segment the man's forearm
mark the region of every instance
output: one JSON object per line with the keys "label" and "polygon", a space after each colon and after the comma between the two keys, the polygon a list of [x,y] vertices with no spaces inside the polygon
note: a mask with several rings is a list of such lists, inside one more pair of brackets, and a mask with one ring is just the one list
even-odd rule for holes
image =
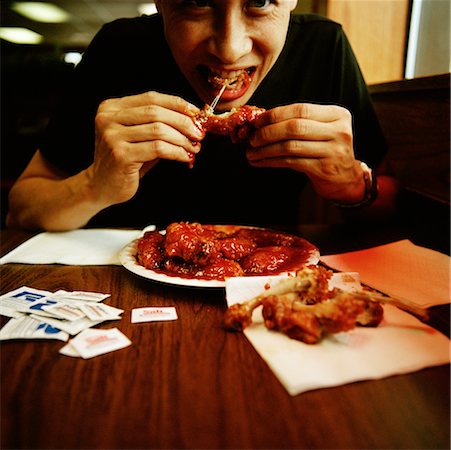
{"label": "man's forearm", "polygon": [[93,198],[88,176],[83,171],[76,175],[62,180],[51,179],[40,177],[31,177],[20,180],[13,187],[9,195],[9,210],[7,218],[7,226],[31,229],[42,229],[50,231],[63,231],[82,227],[106,205],[101,205]]}

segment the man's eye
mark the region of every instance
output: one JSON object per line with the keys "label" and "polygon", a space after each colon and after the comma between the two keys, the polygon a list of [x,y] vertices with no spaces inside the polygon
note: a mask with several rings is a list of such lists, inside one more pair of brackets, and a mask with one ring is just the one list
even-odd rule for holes
{"label": "man's eye", "polygon": [[271,0],[249,0],[248,3],[248,7],[251,8],[265,8],[269,6],[272,3]]}
{"label": "man's eye", "polygon": [[211,4],[211,0],[185,0],[181,3],[185,6],[194,7],[201,7],[201,8],[210,6]]}

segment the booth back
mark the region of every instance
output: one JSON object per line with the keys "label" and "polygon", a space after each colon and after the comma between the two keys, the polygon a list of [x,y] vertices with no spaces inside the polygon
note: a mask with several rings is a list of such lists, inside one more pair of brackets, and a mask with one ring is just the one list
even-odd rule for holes
{"label": "booth back", "polygon": [[389,146],[389,159],[390,165],[395,175],[405,189],[439,202],[450,204],[450,74],[434,76],[374,85],[370,89],[376,111]]}

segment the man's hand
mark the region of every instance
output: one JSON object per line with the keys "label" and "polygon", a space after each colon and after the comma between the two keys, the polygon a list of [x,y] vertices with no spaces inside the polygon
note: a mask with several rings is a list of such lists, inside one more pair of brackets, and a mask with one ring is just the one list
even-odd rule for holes
{"label": "man's hand", "polygon": [[250,148],[247,152],[248,161],[254,166],[263,167],[289,168],[305,173],[310,179],[317,193],[323,197],[337,201],[350,203],[359,201],[364,197],[365,187],[363,179],[363,173],[359,163],[354,157],[353,142],[352,117],[349,111],[345,108],[333,105],[299,104],[294,104],[275,108],[264,113],[253,123],[257,129],[250,140]]}
{"label": "man's hand", "polygon": [[99,105],[95,121],[96,136],[94,162],[87,170],[93,191],[93,196],[106,206],[126,201],[133,197],[138,188],[140,178],[161,159],[168,159],[188,163],[200,149],[199,141],[204,137],[194,124],[192,118],[200,110],[181,98],[155,92],[148,92],[142,94],[126,97],[106,100]]}

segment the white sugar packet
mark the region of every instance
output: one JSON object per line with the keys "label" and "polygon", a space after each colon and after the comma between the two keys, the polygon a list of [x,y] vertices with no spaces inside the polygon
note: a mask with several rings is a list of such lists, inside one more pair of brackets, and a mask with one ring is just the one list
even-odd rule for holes
{"label": "white sugar packet", "polygon": [[59,353],[65,356],[76,357],[81,357],[81,356],[75,348],[71,345],[70,340],[66,345],[59,350]]}
{"label": "white sugar packet", "polygon": [[23,286],[13,290],[1,295],[0,300],[3,298],[16,298],[24,301],[28,301],[29,303],[33,303],[44,298],[49,297],[53,294],[52,292],[38,289],[27,286]]}
{"label": "white sugar packet", "polygon": [[25,286],[3,295],[0,298],[0,314],[9,317],[17,317],[16,312],[36,315],[46,317],[60,318],[61,316],[52,312],[48,312],[46,309],[57,305],[58,301],[52,299],[51,292],[43,291]]}
{"label": "white sugar packet", "polygon": [[29,312],[29,308],[49,299],[52,293],[48,291],[40,290],[26,286],[22,286],[22,287],[6,293],[0,296],[0,314],[9,317],[13,317],[17,316],[16,312]]}
{"label": "white sugar packet", "polygon": [[89,329],[85,330],[69,341],[67,345],[60,349],[60,353],[67,356],[80,357],[87,359],[107,353],[124,348],[131,345],[131,341],[121,332],[116,328],[104,330],[98,329]]}
{"label": "white sugar packet", "polygon": [[69,337],[68,333],[42,321],[38,318],[22,315],[21,317],[11,318],[0,331],[0,340],[19,339],[56,339],[66,341]]}
{"label": "white sugar packet", "polygon": [[32,288],[28,286],[23,286],[0,296],[0,314],[9,317],[16,317],[18,312],[33,314],[46,317],[61,318],[69,320],[75,320],[85,316],[85,314],[75,309],[78,305],[89,302],[100,302],[109,297],[110,294],[82,291],[74,291],[70,292],[62,290],[53,292]]}
{"label": "white sugar packet", "polygon": [[[70,291],[60,290],[53,292],[41,290],[27,286],[23,286],[0,296],[0,314],[10,317],[18,316],[16,312],[32,314],[59,319],[76,320],[87,315],[81,311],[80,306],[90,304],[98,304],[109,297],[112,294],[84,291]],[[106,306],[105,309],[110,308],[108,316],[115,316],[124,311]]]}
{"label": "white sugar packet", "polygon": [[111,320],[117,320],[121,319],[121,315],[125,310],[117,308],[104,304],[94,304],[86,303],[80,305],[80,310],[91,320],[100,320],[104,321]]}
{"label": "white sugar packet", "polygon": [[133,309],[131,315],[131,322],[134,323],[150,322],[157,321],[169,321],[178,319],[177,313],[175,307],[144,307]]}
{"label": "white sugar packet", "polygon": [[0,315],[7,317],[13,318],[17,318],[22,316],[23,314],[20,312],[12,308],[10,308],[4,305],[0,304]]}
{"label": "white sugar packet", "polygon": [[39,316],[32,314],[29,316],[41,321],[60,329],[70,334],[71,335],[75,335],[86,329],[90,328],[104,321],[93,321],[85,317],[72,321],[67,320],[63,319],[58,319],[50,317]]}
{"label": "white sugar packet", "polygon": [[111,296],[111,294],[83,291],[71,291],[59,290],[52,294],[52,298],[62,300],[67,300],[89,302],[100,302]]}
{"label": "white sugar packet", "polygon": [[11,298],[5,297],[0,299],[0,315],[8,317],[19,317],[22,313],[27,312],[30,305],[30,302],[26,300],[15,298]]}

